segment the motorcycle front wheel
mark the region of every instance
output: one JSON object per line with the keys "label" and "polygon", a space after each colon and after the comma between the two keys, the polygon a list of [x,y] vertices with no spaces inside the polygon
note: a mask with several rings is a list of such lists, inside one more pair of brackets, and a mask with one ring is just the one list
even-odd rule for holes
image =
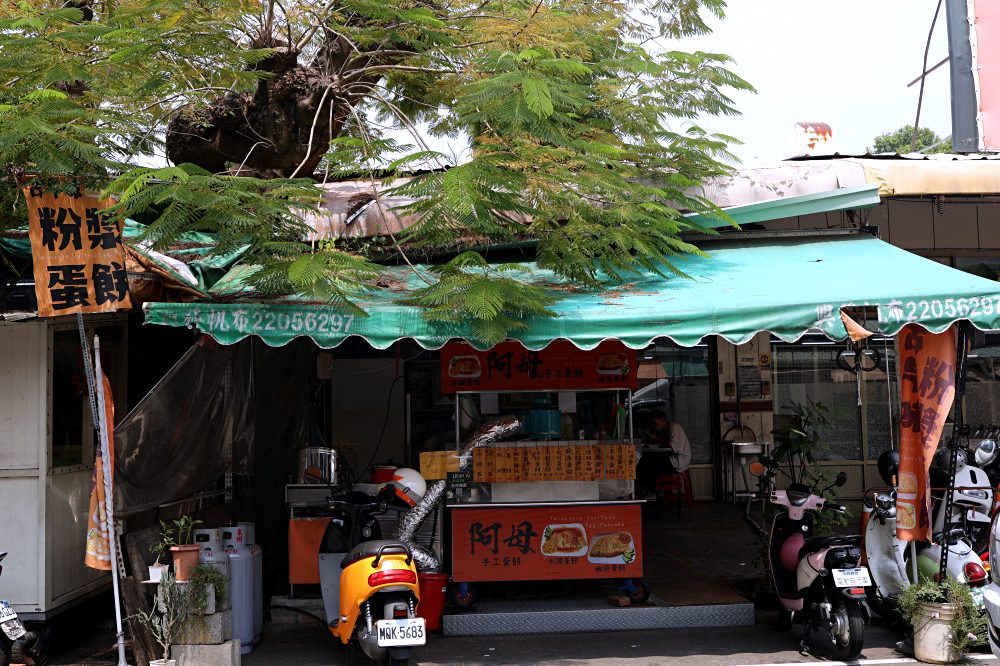
{"label": "motorcycle front wheel", "polygon": [[864,620],[860,604],[856,602],[839,603],[835,611],[835,625],[833,629],[833,636],[836,655],[838,659],[846,661],[856,658],[862,652],[864,641]]}

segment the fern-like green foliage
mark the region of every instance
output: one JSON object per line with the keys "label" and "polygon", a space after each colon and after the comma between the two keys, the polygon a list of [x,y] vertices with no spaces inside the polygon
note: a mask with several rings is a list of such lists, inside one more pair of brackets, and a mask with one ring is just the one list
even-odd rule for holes
{"label": "fern-like green foliage", "polygon": [[460,254],[437,270],[437,281],[416,291],[406,299],[406,303],[424,307],[427,319],[445,326],[470,323],[473,336],[483,344],[492,345],[504,340],[511,331],[524,329],[532,318],[541,318],[553,316],[548,308],[554,301],[553,297],[543,290],[519,280],[513,275],[523,268],[516,264],[490,265],[480,253],[469,251]]}
{"label": "fern-like green foliage", "polygon": [[[318,204],[319,195],[308,180],[262,180],[227,173],[209,173],[187,164],[161,169],[165,123],[178,111],[212,122],[203,109],[232,92],[225,112],[252,118],[259,85],[290,52],[329,83],[322,94],[335,105],[321,108],[337,118],[323,163],[314,178],[350,177],[390,184],[388,193],[410,202],[397,212],[417,222],[390,245],[401,256],[410,248],[461,250],[470,244],[534,241],[539,265],[569,280],[591,286],[623,280],[640,271],[679,272],[678,257],[699,251],[681,236],[695,229],[676,209],[721,214],[699,191],[703,179],[729,172],[727,146],[736,140],[700,126],[705,117],[736,114],[732,94],[753,88],[729,70],[730,58],[716,53],[671,51],[652,45],[707,32],[706,16],[723,16],[723,0],[397,0],[285,0],[120,0],[71,6],[28,1],[0,3],[0,148],[0,230],[24,223],[16,179],[29,174],[55,186],[97,185],[120,199],[114,212],[151,222],[146,241],[165,247],[187,230],[218,233],[221,251],[249,243],[253,286],[265,295],[294,293],[357,311],[378,270],[364,257],[335,244],[305,245],[300,212]],[[481,256],[463,254],[426,277],[432,282],[412,299],[441,325],[469,321],[481,341],[497,341],[535,316],[548,316],[553,296],[527,284],[515,270],[487,265]],[[468,159],[454,159],[428,149],[426,135],[469,138]],[[259,136],[251,150],[281,154],[280,137]],[[388,137],[389,128],[413,133],[411,146]]]}

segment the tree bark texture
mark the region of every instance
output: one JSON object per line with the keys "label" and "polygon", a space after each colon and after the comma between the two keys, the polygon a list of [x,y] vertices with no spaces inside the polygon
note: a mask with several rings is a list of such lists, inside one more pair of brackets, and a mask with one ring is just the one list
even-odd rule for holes
{"label": "tree bark texture", "polygon": [[169,122],[166,136],[167,156],[174,164],[190,162],[215,173],[223,172],[265,178],[311,176],[329,147],[331,139],[339,135],[350,117],[350,108],[370,91],[378,76],[361,70],[374,62],[370,56],[360,56],[338,37],[329,36],[311,65],[298,64],[298,54],[286,46],[277,46],[275,55],[257,66],[272,75],[261,81],[254,93],[229,93],[205,106],[187,106],[179,110]]}

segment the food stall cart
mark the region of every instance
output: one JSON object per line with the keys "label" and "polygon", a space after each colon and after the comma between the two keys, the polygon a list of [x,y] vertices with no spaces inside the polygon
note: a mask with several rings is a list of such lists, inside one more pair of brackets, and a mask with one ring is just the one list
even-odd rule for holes
{"label": "food stall cart", "polygon": [[[569,579],[622,579],[629,594],[637,604],[648,598],[648,588],[643,582],[641,502],[634,497],[636,454],[631,421],[631,394],[636,385],[636,352],[615,341],[607,341],[590,351],[582,351],[567,341],[556,341],[540,351],[531,351],[516,342],[507,342],[482,352],[464,343],[449,343],[441,352],[442,392],[456,395],[456,441],[461,441],[461,423],[478,421],[476,411],[484,416],[517,414],[525,425],[522,439],[475,448],[470,468],[459,469],[455,458],[448,470],[447,507],[450,515],[453,600],[460,606],[470,606],[476,599],[476,582]],[[441,475],[430,469],[435,455],[425,456],[430,476]]]}

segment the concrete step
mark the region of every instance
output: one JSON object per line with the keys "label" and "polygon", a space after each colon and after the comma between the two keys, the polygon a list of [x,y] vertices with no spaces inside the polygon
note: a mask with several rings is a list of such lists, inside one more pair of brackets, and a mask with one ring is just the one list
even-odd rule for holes
{"label": "concrete step", "polygon": [[535,600],[515,599],[490,599],[478,602],[475,608],[468,611],[446,614],[443,621],[444,636],[502,635],[646,630],[703,627],[752,626],[755,622],[753,603],[714,604],[671,606],[654,594],[646,605],[619,608],[610,605],[606,597],[594,598],[552,598]]}

